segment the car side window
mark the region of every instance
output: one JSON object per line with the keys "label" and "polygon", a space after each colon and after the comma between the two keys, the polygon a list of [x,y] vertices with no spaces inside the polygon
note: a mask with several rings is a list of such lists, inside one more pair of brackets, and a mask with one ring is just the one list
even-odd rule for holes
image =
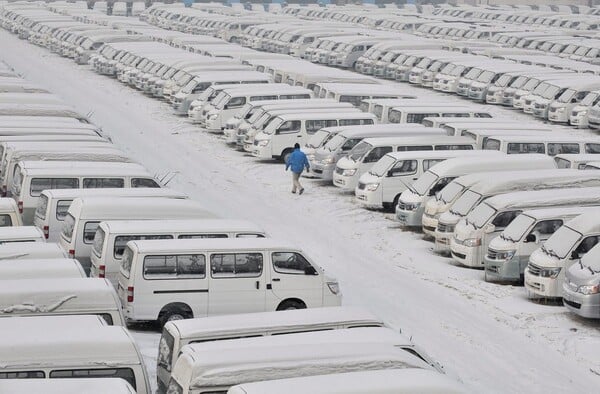
{"label": "car side window", "polygon": [[503,212],[499,214],[493,219],[492,224],[498,229],[504,228],[510,224],[522,211],[511,211]]}
{"label": "car side window", "polygon": [[215,254],[211,255],[211,273],[213,278],[224,278],[247,277],[257,277],[262,274],[263,266],[263,255],[260,253],[227,253],[223,254]]}
{"label": "car side window", "polygon": [[600,236],[596,235],[592,236],[589,236],[583,239],[579,245],[578,245],[574,251],[578,256],[579,258],[582,257],[599,242],[600,238]]}
{"label": "car side window", "polygon": [[286,274],[305,275],[318,275],[318,272],[314,268],[301,254],[293,252],[276,252],[272,254],[272,261],[275,272]]}
{"label": "car side window", "polygon": [[417,167],[417,160],[402,160],[397,162],[396,162],[389,172],[390,176],[403,176],[412,174],[416,173]]}
{"label": "car side window", "polygon": [[365,158],[363,163],[373,163],[378,161],[382,157],[388,153],[392,152],[392,147],[390,146],[384,146],[380,147],[377,147],[371,150]]}

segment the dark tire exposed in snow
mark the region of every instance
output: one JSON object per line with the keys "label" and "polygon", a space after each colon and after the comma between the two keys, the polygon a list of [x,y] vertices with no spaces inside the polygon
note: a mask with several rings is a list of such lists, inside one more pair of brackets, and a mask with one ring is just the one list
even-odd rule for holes
{"label": "dark tire exposed in snow", "polygon": [[287,300],[285,301],[284,301],[279,305],[277,309],[278,311],[283,310],[305,309],[306,309],[306,305],[301,301],[297,300]]}
{"label": "dark tire exposed in snow", "polygon": [[181,320],[186,319],[193,318],[193,313],[188,305],[184,304],[169,304],[162,309],[158,317],[158,321],[161,327],[163,327],[169,321]]}
{"label": "dark tire exposed in snow", "polygon": [[292,151],[293,150],[288,148],[283,151],[280,157],[280,160],[284,163],[286,163],[288,158]]}

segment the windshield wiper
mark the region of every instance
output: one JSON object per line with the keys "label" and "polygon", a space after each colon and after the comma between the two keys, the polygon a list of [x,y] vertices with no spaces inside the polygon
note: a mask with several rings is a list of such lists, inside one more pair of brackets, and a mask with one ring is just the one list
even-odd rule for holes
{"label": "windshield wiper", "polygon": [[547,254],[552,257],[560,258],[556,252],[551,249],[547,249],[545,246],[542,246],[541,249]]}

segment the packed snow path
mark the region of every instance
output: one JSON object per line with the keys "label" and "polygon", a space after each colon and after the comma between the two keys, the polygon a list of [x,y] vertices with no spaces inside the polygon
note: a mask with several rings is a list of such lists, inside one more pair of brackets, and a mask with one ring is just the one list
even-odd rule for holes
{"label": "packed snow path", "polygon": [[[147,97],[108,77],[97,75],[86,66],[77,66],[71,61],[34,46],[0,30],[0,57],[31,81],[39,83],[69,102],[112,135],[114,143],[154,172],[174,171],[178,173],[169,186],[187,193],[224,217],[247,219],[261,225],[272,235],[295,242],[331,274],[340,280],[345,304],[365,306],[408,335],[476,392],[595,392],[600,383],[600,324],[579,319],[562,307],[538,305],[528,301],[523,288],[488,284],[482,280],[483,272],[459,267],[431,252],[431,243],[424,241],[420,234],[401,231],[389,215],[362,209],[350,196],[340,194],[336,188],[305,180],[306,193],[301,196],[290,193],[291,177],[280,164],[262,163],[226,147],[218,137],[208,134],[171,114],[169,106]],[[153,331],[135,332],[151,374],[151,383],[155,384],[154,368],[159,334]],[[531,121],[530,117],[499,108],[484,106],[498,115]],[[407,90],[426,97],[434,97],[435,93],[403,84]],[[460,100],[448,95],[449,100]]]}

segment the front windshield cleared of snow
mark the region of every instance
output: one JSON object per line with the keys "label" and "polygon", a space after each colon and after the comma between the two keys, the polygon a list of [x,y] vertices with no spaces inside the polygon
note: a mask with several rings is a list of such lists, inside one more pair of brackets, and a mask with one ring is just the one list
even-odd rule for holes
{"label": "front windshield cleared of snow", "polygon": [[467,216],[467,222],[474,224],[478,228],[482,228],[492,217],[497,211],[486,203],[482,203],[473,209]]}
{"label": "front windshield cleared of snow", "polygon": [[430,189],[432,187],[439,177],[431,171],[426,171],[412,184],[411,189],[415,192],[421,196],[425,196]]}
{"label": "front windshield cleared of snow", "polygon": [[392,157],[387,155],[383,157],[379,160],[379,161],[375,163],[370,171],[371,174],[379,177],[383,177],[391,166],[395,163],[396,160]]}
{"label": "front windshield cleared of snow", "polygon": [[535,219],[525,214],[521,214],[514,219],[504,230],[500,236],[505,239],[514,242],[520,241],[525,234],[531,227],[535,223]]}
{"label": "front windshield cleared of snow", "polygon": [[580,233],[566,226],[562,226],[545,242],[542,248],[548,254],[562,259],[566,257],[575,244],[581,237]]}
{"label": "front windshield cleared of snow", "polygon": [[456,182],[452,182],[446,186],[441,192],[439,196],[439,200],[446,204],[451,202],[464,190],[463,186]]}
{"label": "front windshield cleared of snow", "polygon": [[451,209],[452,212],[458,214],[462,216],[466,216],[470,211],[477,203],[481,197],[481,195],[470,190],[467,190],[463,195],[459,197],[453,205]]}

